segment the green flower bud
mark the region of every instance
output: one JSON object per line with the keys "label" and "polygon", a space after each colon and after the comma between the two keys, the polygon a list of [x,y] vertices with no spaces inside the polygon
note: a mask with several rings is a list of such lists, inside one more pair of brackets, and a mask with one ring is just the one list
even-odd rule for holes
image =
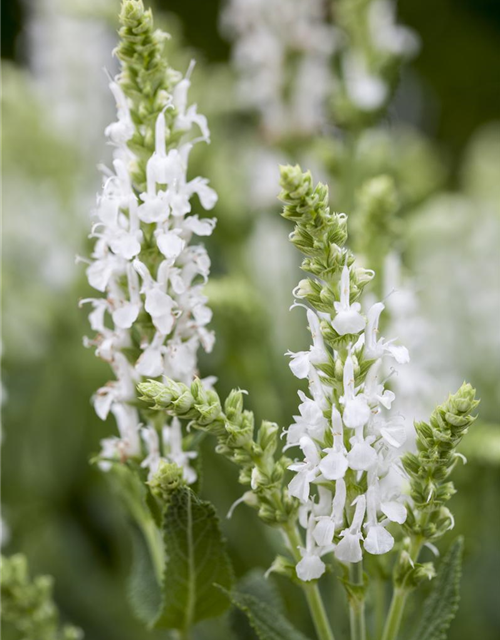
{"label": "green flower bud", "polygon": [[173,491],[184,484],[182,468],[173,463],[170,463],[165,460],[161,460],[156,472],[148,483],[153,494],[158,498],[167,503]]}
{"label": "green flower bud", "polygon": [[279,427],[276,423],[265,421],[263,421],[258,432],[257,442],[262,449],[265,455],[273,455],[277,447]]}
{"label": "green flower bud", "polygon": [[230,422],[234,422],[239,417],[243,410],[243,397],[244,391],[238,389],[236,390],[232,390],[224,404],[224,410],[227,417]]}

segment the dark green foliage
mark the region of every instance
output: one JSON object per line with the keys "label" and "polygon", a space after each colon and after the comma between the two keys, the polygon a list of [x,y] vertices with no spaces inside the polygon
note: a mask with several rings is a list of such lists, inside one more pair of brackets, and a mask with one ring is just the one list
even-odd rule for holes
{"label": "dark green foliage", "polygon": [[449,627],[457,612],[460,598],[459,588],[462,570],[463,538],[459,537],[451,547],[441,563],[431,593],[425,602],[418,626],[411,640],[446,640]]}

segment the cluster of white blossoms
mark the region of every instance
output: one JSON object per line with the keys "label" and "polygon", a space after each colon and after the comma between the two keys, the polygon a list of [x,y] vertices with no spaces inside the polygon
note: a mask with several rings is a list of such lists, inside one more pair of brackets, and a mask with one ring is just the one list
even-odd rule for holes
{"label": "cluster of white blossoms", "polygon": [[[391,521],[403,523],[407,517],[401,490],[404,473],[400,460],[401,448],[407,437],[406,428],[399,418],[389,418],[387,414],[395,397],[393,392],[385,388],[382,367],[384,358],[402,364],[409,361],[407,349],[378,337],[379,318],[385,306],[381,302],[373,304],[365,319],[358,302],[350,303],[350,267],[343,266],[340,287],[340,301],[335,303],[335,313],[316,312],[308,308],[307,313],[313,344],[310,350],[291,354],[290,368],[296,377],[309,379],[310,398],[300,391],[299,415],[287,431],[287,447],[300,446],[305,461],[296,462],[288,467],[296,473],[289,485],[289,493],[301,500],[300,522],[307,532],[307,546],[302,551],[303,557],[297,566],[297,573],[302,580],[318,578],[326,570],[321,556],[333,550],[337,559],[343,562],[356,563],[362,559],[361,541],[367,553],[384,554],[392,548],[394,539],[385,527]],[[351,337],[342,353],[327,349],[319,323],[327,321],[340,336]],[[335,385],[330,386],[324,372],[328,364],[336,371],[342,371],[341,394],[337,394]],[[367,489],[350,502],[351,486],[361,485],[364,480]],[[356,383],[362,363],[369,363],[364,382]],[[341,538],[334,544],[336,535]]]}
{"label": "cluster of white blossoms", "polygon": [[306,546],[301,550],[302,558],[297,567],[297,574],[303,581],[319,578],[326,569],[321,556],[332,551],[340,562],[360,563],[364,550],[372,554],[384,554],[393,547],[394,539],[386,527],[390,522],[404,523],[407,515],[403,490],[406,475],[402,463],[402,455],[408,432],[402,417],[391,415],[389,411],[395,399],[395,393],[386,387],[392,363],[403,364],[410,360],[407,349],[379,336],[379,324],[384,304],[376,301],[364,315],[358,299],[364,287],[374,276],[374,272],[357,266],[350,251],[344,247],[347,236],[347,215],[330,212],[328,205],[328,189],[320,183],[314,188],[310,172],[302,173],[299,167],[283,167],[281,178],[282,191],[280,197],[285,204],[283,216],[297,224],[289,239],[306,256],[301,268],[312,276],[301,281],[294,291],[294,296],[301,301],[293,305],[306,308],[313,345],[306,351],[291,353],[290,369],[298,379],[308,379],[310,396],[300,391],[299,414],[286,432],[286,449],[299,446],[304,457],[288,466],[294,473],[287,492],[300,501],[299,522],[306,530]]}
{"label": "cluster of white blossoms", "polygon": [[[162,457],[183,467],[186,481],[193,482],[197,474],[188,464],[196,453],[183,450],[181,423],[177,420],[159,425],[157,414],[154,425],[133,405],[137,398],[136,385],[145,379],[165,376],[190,384],[197,372],[197,353],[200,343],[208,353],[212,348],[215,336],[207,327],[212,315],[202,290],[210,270],[210,261],[204,246],[190,242],[194,236],[210,236],[216,220],[192,214],[192,198],[195,194],[206,211],[214,207],[218,197],[204,178],[187,179],[188,159],[193,145],[200,141],[209,142],[209,131],[205,117],[197,113],[196,105],[188,106],[187,94],[190,84],[190,69],[185,77],[175,77],[171,93],[162,92],[163,108],[156,117],[154,149],[145,165],[146,186],[142,192],[135,186],[134,173],[138,166],[138,158],[128,145],[136,131],[128,99],[120,85],[120,75],[109,84],[117,104],[118,120],[106,128],[106,134],[114,149],[113,170],[104,168],[103,187],[94,212],[96,220],[91,235],[96,241],[87,273],[89,284],[105,296],[81,301],[91,304],[90,323],[97,336],[86,343],[96,347],[96,354],[111,365],[116,379],[98,390],[94,398],[95,411],[103,421],[111,412],[117,421],[119,436],[102,440],[102,468],[108,469],[112,460],[140,459],[153,475]],[[166,129],[166,113],[170,119]]]}
{"label": "cluster of white blossoms", "polygon": [[302,135],[316,132],[325,121],[325,101],[331,90],[331,58],[336,46],[335,29],[326,22],[326,4],[321,0],[230,0],[222,16],[223,28],[235,42],[233,50],[233,62],[240,76],[240,92],[244,104],[257,109],[261,116],[262,125],[266,133],[273,138],[279,138],[286,134]]}

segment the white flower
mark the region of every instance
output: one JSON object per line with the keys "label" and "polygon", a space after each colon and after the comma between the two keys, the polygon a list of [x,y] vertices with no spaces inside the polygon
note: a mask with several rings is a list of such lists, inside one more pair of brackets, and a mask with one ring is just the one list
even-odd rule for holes
{"label": "white flower", "polygon": [[327,545],[317,545],[315,541],[315,537],[314,533],[318,526],[315,519],[314,513],[311,513],[308,518],[306,534],[306,548],[300,548],[302,559],[297,563],[296,568],[297,576],[304,581],[308,581],[320,578],[326,570],[326,567],[320,556],[331,551],[334,547],[328,543]]}
{"label": "white flower", "polygon": [[357,394],[355,389],[354,370],[353,361],[350,354],[346,359],[343,373],[344,395],[340,400],[344,407],[342,418],[345,426],[349,428],[356,429],[365,425],[370,418],[371,412],[365,396],[361,393]]}
{"label": "white flower", "polygon": [[394,544],[394,538],[377,519],[377,512],[380,507],[380,492],[377,479],[369,476],[368,480],[367,503],[367,522],[364,527],[368,530],[364,542],[364,547],[368,553],[379,555],[386,553],[391,550]]}
{"label": "white flower", "polygon": [[328,454],[323,457],[319,465],[319,469],[324,477],[329,480],[338,480],[344,477],[349,465],[345,453],[345,448],[343,442],[343,426],[340,413],[336,407],[332,405],[332,426],[334,437],[334,444],[333,448],[329,448],[322,450]]}
{"label": "white flower", "polygon": [[321,440],[328,425],[328,422],[321,409],[315,401],[310,399],[301,390],[298,393],[302,401],[299,407],[300,416],[294,416],[295,423],[291,425],[287,431],[287,445],[298,444],[302,435],[309,435],[317,440]]}
{"label": "white flower", "polygon": [[290,470],[298,472],[288,485],[289,494],[297,498],[303,502],[307,502],[309,496],[310,484],[319,474],[318,465],[320,461],[320,457],[318,447],[311,438],[307,436],[303,436],[299,441],[299,445],[304,455],[305,462],[300,462],[294,463],[288,467]]}
{"label": "white flower", "polygon": [[364,329],[366,323],[365,318],[360,314],[361,306],[358,302],[350,303],[350,270],[347,264],[343,267],[341,278],[340,287],[340,301],[334,303],[336,315],[331,325],[339,335],[354,334],[358,333]]}
{"label": "white flower", "polygon": [[362,561],[362,552],[360,542],[362,539],[361,527],[365,513],[366,507],[366,496],[360,495],[356,500],[356,507],[354,516],[351,525],[348,529],[344,529],[340,534],[342,538],[335,548],[335,557],[340,561],[346,563],[356,563]]}
{"label": "white flower", "polygon": [[385,307],[380,301],[372,306],[368,313],[368,321],[365,333],[365,353],[367,358],[372,359],[376,359],[381,357],[387,353],[393,357],[400,365],[409,362],[409,354],[405,347],[392,344],[393,340],[386,342],[383,337],[377,340],[378,327],[380,316]]}
{"label": "white flower", "polygon": [[[198,215],[190,216],[192,195],[198,195],[202,208],[213,209],[218,197],[204,177],[187,180],[189,152],[200,139],[188,140],[191,128],[194,124],[202,130],[203,140],[209,141],[206,119],[187,103],[187,90],[190,83],[188,77],[176,84],[172,96],[158,94],[164,101],[164,109],[158,114],[155,125],[155,149],[146,163],[146,193],[138,193],[131,173],[136,164],[135,154],[127,145],[138,125],[131,118],[128,100],[118,83],[113,81],[110,86],[117,104],[118,120],[105,130],[114,147],[113,169],[103,168],[105,175],[94,213],[97,219],[91,234],[96,240],[87,273],[90,285],[105,294],[104,298],[84,300],[91,303],[90,323],[97,336],[85,344],[96,346],[96,355],[110,363],[117,379],[98,390],[94,398],[95,411],[103,419],[113,413],[121,436],[102,440],[102,457],[122,462],[130,457],[141,458],[141,434],[148,453],[141,463],[153,475],[163,457],[181,466],[187,483],[195,482],[196,474],[189,463],[197,454],[183,450],[181,425],[177,420],[164,427],[161,443],[156,430],[149,426],[141,429],[139,411],[133,406],[137,396],[136,385],[144,377],[158,377],[164,374],[189,385],[197,372],[197,351],[200,344],[208,351],[213,347],[214,334],[206,328],[212,317],[198,277],[207,280],[211,263],[204,247],[190,244],[193,236],[210,236],[216,219],[200,219]],[[166,111],[177,107],[174,128],[182,129],[181,142],[167,151]],[[130,363],[128,350],[138,344],[142,352],[135,365]],[[143,327],[148,313],[156,330],[153,335]],[[100,464],[106,471],[111,465],[108,459]]]}

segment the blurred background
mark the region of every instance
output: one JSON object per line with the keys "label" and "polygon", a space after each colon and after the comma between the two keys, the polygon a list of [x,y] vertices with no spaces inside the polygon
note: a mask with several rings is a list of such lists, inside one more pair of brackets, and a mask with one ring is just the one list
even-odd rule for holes
{"label": "blurred background", "polygon": [[[300,278],[299,261],[286,239],[290,229],[279,217],[277,163],[296,160],[330,183],[333,208],[353,214],[353,245],[367,258],[386,260],[381,268],[385,281],[409,293],[399,304],[387,302],[393,329],[410,351],[418,377],[400,381],[401,407],[412,418],[425,416],[466,378],[476,387],[481,400],[480,417],[463,448],[469,463],[455,471],[458,494],[451,502],[457,526],[442,543],[446,547],[458,532],[467,536],[461,608],[449,634],[450,640],[496,640],[500,635],[498,592],[500,585],[500,420],[498,399],[500,395],[500,4],[494,0],[401,0],[397,20],[418,34],[421,51],[400,68],[391,105],[374,119],[357,125],[354,151],[347,153],[350,125],[336,119],[335,104],[321,126],[301,133],[277,131],[266,121],[255,93],[245,95],[238,41],[246,22],[230,15],[225,2],[214,0],[154,0],[156,23],[173,35],[166,47],[173,66],[184,72],[193,56],[198,61],[193,77],[193,97],[209,120],[213,144],[193,154],[192,175],[205,175],[219,194],[217,229],[207,246],[213,262],[208,292],[217,339],[213,354],[201,358],[201,375],[216,375],[221,396],[236,385],[249,391],[249,401],[256,414],[288,427],[297,406],[297,385],[282,354],[304,348],[308,339],[299,311],[288,312],[293,299],[291,291]],[[125,515],[105,476],[88,462],[115,425],[98,420],[90,403],[91,395],[110,378],[109,368],[81,345],[89,330],[86,313],[78,308],[78,300],[90,294],[82,265],[75,264],[75,254],[89,254],[90,211],[101,182],[95,165],[110,158],[102,131],[112,119],[114,106],[102,68],[117,72],[111,52],[115,45],[119,0],[9,0],[2,4],[3,122],[3,383],[2,508],[4,553],[25,552],[33,572],[55,576],[55,597],[64,617],[83,628],[89,640],[136,640],[145,634],[131,616],[125,591],[131,551]],[[238,577],[255,565],[267,570],[280,544],[251,511],[241,506],[230,521],[223,516],[242,492],[235,468],[212,452],[211,442],[203,441],[203,492],[218,508]],[[363,219],[363,190],[379,173],[389,177],[397,192],[388,231],[377,227],[369,240],[356,230]],[[313,634],[299,591],[277,577],[276,582],[292,619],[305,633]],[[326,592],[342,628],[343,589],[332,576]],[[199,638],[226,637],[215,622],[199,633]],[[386,257],[400,266],[390,270]]]}

